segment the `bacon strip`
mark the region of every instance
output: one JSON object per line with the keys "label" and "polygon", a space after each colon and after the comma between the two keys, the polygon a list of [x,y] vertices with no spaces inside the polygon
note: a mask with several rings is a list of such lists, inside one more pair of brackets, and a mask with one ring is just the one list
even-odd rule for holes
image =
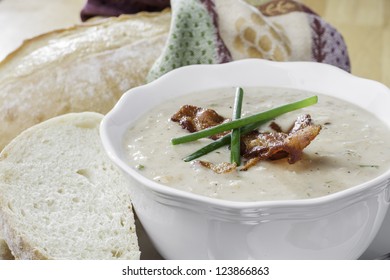
{"label": "bacon strip", "polygon": [[303,151],[319,133],[322,126],[313,124],[310,115],[306,114],[306,115],[299,116],[294,125],[287,133],[283,132],[262,132],[254,131],[242,137],[242,154],[248,161],[241,170],[246,170],[253,166],[260,160],[268,159],[273,160],[287,157],[290,164],[294,163],[301,159]]}
{"label": "bacon strip", "polygon": [[213,171],[218,174],[227,173],[229,173],[235,170],[236,170],[237,165],[234,163],[223,162],[221,163],[215,164],[210,162],[204,161],[199,160],[198,163],[204,167],[205,167],[212,170]]}
{"label": "bacon strip", "polygon": [[[171,118],[171,120],[180,124],[183,129],[187,129],[190,133],[195,132],[226,122],[230,121],[230,119],[225,118],[217,113],[217,112],[211,109],[206,109],[192,105],[183,105],[178,112],[174,114]],[[229,133],[229,131],[217,134],[210,137],[211,139],[216,140],[225,135]]]}

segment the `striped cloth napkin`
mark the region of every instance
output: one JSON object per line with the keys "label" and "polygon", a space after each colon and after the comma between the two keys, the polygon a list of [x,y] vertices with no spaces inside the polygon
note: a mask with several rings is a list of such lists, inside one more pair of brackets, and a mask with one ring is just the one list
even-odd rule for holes
{"label": "striped cloth napkin", "polygon": [[[87,10],[89,2],[101,2],[105,4],[99,10],[112,8],[115,2],[116,15],[130,11],[137,12],[143,9],[156,11],[171,6],[172,18],[168,39],[164,50],[149,72],[148,81],[153,80],[171,70],[185,65],[196,64],[215,64],[248,58],[261,58],[276,61],[313,61],[331,64],[349,72],[350,72],[350,62],[346,45],[341,34],[337,30],[306,6],[296,1],[290,0],[175,0],[168,1],[135,0],[108,0],[104,1],[90,0],[82,12]],[[154,6],[146,5],[154,2]],[[142,7],[141,3],[147,6]]]}

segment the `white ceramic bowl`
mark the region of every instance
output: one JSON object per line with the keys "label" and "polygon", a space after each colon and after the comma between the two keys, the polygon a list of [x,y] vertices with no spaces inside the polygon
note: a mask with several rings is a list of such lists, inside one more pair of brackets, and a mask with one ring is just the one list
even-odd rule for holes
{"label": "white ceramic bowl", "polygon": [[132,89],[125,94],[111,112],[107,114],[101,125],[101,135],[104,147],[113,161],[121,168],[128,178],[134,208],[147,233],[162,256],[168,259],[356,259],[366,250],[376,235],[386,214],[390,202],[390,170],[375,179],[341,192],[314,199],[259,202],[233,202],[209,198],[177,190],[160,184],[146,178],[126,164],[123,139],[128,127],[147,111],[165,101],[195,91],[230,86],[264,86],[292,88],[312,91],[338,97],[370,110],[390,127],[390,90],[382,84],[353,76],[337,68],[324,64],[305,62],[274,62],[252,59],[217,65],[197,65],[184,67],[173,71],[147,85]]}

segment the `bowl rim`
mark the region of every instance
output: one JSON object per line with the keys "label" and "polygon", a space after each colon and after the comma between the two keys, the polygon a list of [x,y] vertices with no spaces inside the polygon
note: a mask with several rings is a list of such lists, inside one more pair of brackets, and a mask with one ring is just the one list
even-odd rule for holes
{"label": "bowl rim", "polygon": [[[155,80],[147,84],[133,88],[125,92],[115,106],[104,117],[100,125],[100,135],[103,146],[110,159],[124,172],[129,175],[138,182],[152,191],[172,198],[200,203],[211,206],[240,210],[252,208],[276,207],[293,207],[300,206],[305,207],[323,205],[345,199],[351,196],[365,196],[365,192],[378,192],[386,188],[390,188],[390,168],[385,172],[370,180],[341,191],[327,195],[313,198],[282,200],[260,201],[234,201],[209,197],[198,194],[192,193],[166,186],[147,178],[132,168],[121,159],[117,152],[120,147],[115,147],[109,132],[109,126],[117,123],[116,118],[120,115],[127,100],[131,95],[139,92],[151,90],[171,81],[175,79],[178,74],[183,75],[187,75],[206,71],[229,71],[237,66],[247,66],[276,67],[280,71],[291,71],[294,69],[302,67],[306,69],[310,69],[314,72],[331,73],[343,79],[346,78],[365,83],[377,88],[390,95],[390,89],[379,82],[355,76],[339,68],[328,64],[313,62],[278,62],[260,59],[244,59],[222,64],[190,65],[175,69]],[[384,184],[380,190],[368,190],[371,186]],[[127,129],[130,124],[133,120],[127,120]],[[291,86],[285,88],[295,88]]]}

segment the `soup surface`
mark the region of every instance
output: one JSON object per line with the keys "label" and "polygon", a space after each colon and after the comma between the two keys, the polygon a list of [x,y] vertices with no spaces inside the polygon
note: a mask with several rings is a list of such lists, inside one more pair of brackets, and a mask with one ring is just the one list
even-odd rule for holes
{"label": "soup surface", "polygon": [[[331,97],[317,94],[319,98],[318,104],[282,115],[274,120],[278,124],[287,131],[299,115],[309,113],[314,123],[322,126],[320,133],[304,151],[302,159],[294,164],[289,164],[286,159],[261,161],[247,171],[235,171],[225,174],[217,174],[195,162],[185,162],[181,159],[214,140],[203,139],[181,145],[171,145],[171,139],[189,133],[177,123],[170,121],[170,117],[179,110],[182,105],[189,104],[212,109],[224,117],[231,118],[235,92],[235,88],[226,88],[192,94],[160,105],[138,120],[129,130],[125,142],[129,165],[135,168],[143,175],[155,181],[174,188],[210,197],[235,201],[251,201],[313,198],[337,192],[372,179],[388,170],[390,165],[390,131],[387,126],[370,113],[350,103]],[[275,88],[244,88],[244,95],[242,111],[242,117],[253,114],[288,103],[297,101],[316,94],[296,90]],[[230,158],[230,150],[225,146],[199,159],[215,163],[228,162]],[[271,131],[268,123],[261,127],[259,131]]]}

